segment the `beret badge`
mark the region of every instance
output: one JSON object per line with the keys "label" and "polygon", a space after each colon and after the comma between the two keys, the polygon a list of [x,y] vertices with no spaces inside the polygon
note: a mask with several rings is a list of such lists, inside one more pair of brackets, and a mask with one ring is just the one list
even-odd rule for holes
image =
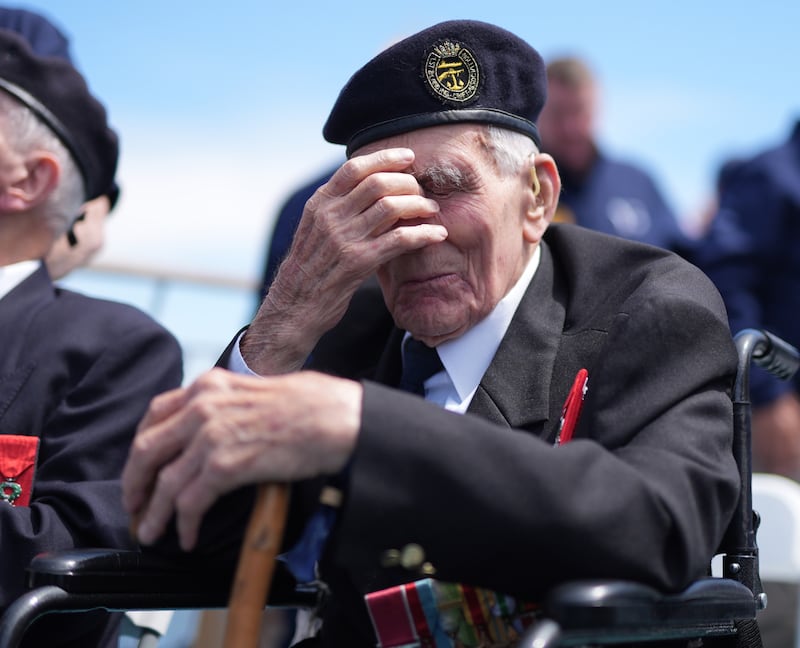
{"label": "beret badge", "polygon": [[431,49],[425,59],[423,66],[423,75],[427,86],[434,96],[444,103],[461,105],[475,98],[478,92],[481,79],[478,63],[471,51],[461,43],[448,39],[440,42]]}

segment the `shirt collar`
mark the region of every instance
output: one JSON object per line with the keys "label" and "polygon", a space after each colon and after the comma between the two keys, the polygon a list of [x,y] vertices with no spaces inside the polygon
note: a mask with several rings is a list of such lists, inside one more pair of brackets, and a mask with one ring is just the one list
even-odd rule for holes
{"label": "shirt collar", "polygon": [[27,260],[0,267],[0,298],[2,298],[37,270],[41,262],[37,260]]}
{"label": "shirt collar", "polygon": [[462,406],[454,409],[466,410],[482,378],[489,366],[540,263],[541,247],[537,246],[523,273],[512,288],[486,317],[461,336],[438,345],[437,350],[443,365]]}

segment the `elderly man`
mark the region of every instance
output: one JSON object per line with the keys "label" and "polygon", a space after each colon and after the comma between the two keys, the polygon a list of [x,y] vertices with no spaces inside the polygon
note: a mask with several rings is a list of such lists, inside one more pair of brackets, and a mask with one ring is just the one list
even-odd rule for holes
{"label": "elderly man", "polygon": [[[10,31],[0,29],[0,341],[0,500],[0,546],[4,561],[0,577],[0,610],[6,607],[25,590],[25,568],[33,556],[42,551],[83,546],[124,546],[129,544],[128,519],[119,504],[121,471],[137,424],[154,394],[181,384],[181,351],[172,335],[147,316],[129,306],[91,298],[54,287],[42,261],[55,240],[64,234],[87,200],[106,194],[113,181],[118,151],[117,138],[108,127],[104,107],[93,98],[80,74],[68,63],[57,58],[36,56],[25,39]],[[83,620],[54,620],[50,617],[31,634],[31,645],[114,645],[114,627],[102,618],[96,623]]]}
{"label": "elderly man", "polygon": [[[74,269],[86,265],[100,250],[104,244],[106,219],[116,204],[119,197],[120,189],[116,183],[112,182],[105,193],[89,201],[82,206],[81,214],[64,234],[55,241],[45,260],[49,274],[54,279],[62,278]],[[43,15],[29,10],[20,8],[0,7],[0,28],[14,31],[26,39],[35,53],[41,56],[56,56],[74,64],[70,51],[69,39],[56,25]],[[116,169],[117,159],[107,161]]]}
{"label": "elderly man", "polygon": [[[138,538],[147,545],[161,537],[174,513],[181,547],[205,553],[230,537],[252,483],[294,481],[286,559],[302,580],[308,576],[297,548],[321,544],[317,574],[331,588],[316,641],[323,646],[375,646],[368,610],[377,592],[428,576],[533,600],[562,579],[598,576],[629,577],[674,591],[704,573],[737,501],[738,479],[730,448],[732,420],[729,394],[736,358],[720,297],[705,276],[670,252],[567,225],[548,226],[557,206],[560,184],[554,160],[538,150],[537,116],[545,99],[545,70],[539,54],[512,33],[478,21],[451,21],[433,26],[393,45],[358,70],[342,91],[324,129],[327,140],[347,145],[348,161],[308,200],[295,240],[251,326],[229,349],[228,366],[261,378],[215,369],[189,387],[157,397],[141,425],[123,476],[124,505],[138,517]],[[356,346],[338,346],[334,326],[347,326],[349,301],[360,282],[375,271],[395,323],[379,356],[365,357]],[[298,369],[314,367],[315,349],[340,354],[329,375]],[[319,491],[326,494],[326,523],[305,525]],[[408,374],[426,348],[433,367],[415,383]],[[221,495],[245,486],[212,508]]]}

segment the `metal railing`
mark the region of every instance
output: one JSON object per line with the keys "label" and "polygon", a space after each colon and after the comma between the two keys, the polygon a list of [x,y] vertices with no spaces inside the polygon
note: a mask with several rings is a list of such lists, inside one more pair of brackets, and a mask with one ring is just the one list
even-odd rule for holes
{"label": "metal railing", "polygon": [[213,365],[236,331],[249,321],[257,308],[260,284],[254,280],[193,272],[163,267],[100,261],[73,272],[58,283],[70,289],[90,295],[132,304],[149,314],[174,334],[183,348],[185,381],[189,381]]}

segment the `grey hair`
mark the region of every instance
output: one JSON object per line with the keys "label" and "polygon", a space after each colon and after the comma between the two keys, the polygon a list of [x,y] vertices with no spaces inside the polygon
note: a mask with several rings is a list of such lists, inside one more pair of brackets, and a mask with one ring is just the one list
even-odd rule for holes
{"label": "grey hair", "polygon": [[487,145],[494,158],[499,174],[508,176],[516,174],[523,168],[530,165],[532,156],[536,155],[539,151],[532,139],[526,135],[509,129],[489,124],[487,128],[488,140]]}
{"label": "grey hair", "polygon": [[64,233],[79,214],[85,199],[85,189],[84,182],[76,163],[64,145],[45,123],[40,120],[34,112],[5,92],[0,92],[0,111],[7,141],[16,152],[23,155],[28,154],[38,149],[47,151],[56,157],[60,166],[61,175],[58,184],[42,205],[43,213],[52,231],[57,237]]}

